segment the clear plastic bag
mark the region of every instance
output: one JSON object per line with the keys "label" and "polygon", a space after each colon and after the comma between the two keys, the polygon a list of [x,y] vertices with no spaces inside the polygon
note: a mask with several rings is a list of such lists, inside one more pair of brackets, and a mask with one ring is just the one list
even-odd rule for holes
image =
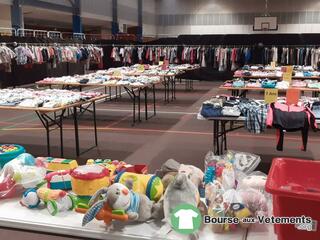
{"label": "clear plastic bag", "polygon": [[246,174],[249,174],[254,171],[261,161],[261,160],[260,156],[251,153],[243,152],[228,150],[228,152],[224,155],[218,156],[216,155],[211,151],[208,152],[205,157],[205,168],[206,170],[208,166],[215,166],[217,162],[231,162],[233,165],[235,170],[238,171],[242,172]]}
{"label": "clear plastic bag", "polygon": [[260,156],[251,153],[243,152],[229,150],[226,155],[227,155],[227,158],[233,163],[234,167],[237,171],[240,171],[246,174],[249,174],[255,170],[261,161],[261,160]]}
{"label": "clear plastic bag", "polygon": [[254,217],[255,216],[268,216],[269,213],[268,208],[268,199],[264,194],[259,191],[255,189],[250,188],[248,189],[241,189],[237,191],[239,195],[241,198],[242,203],[250,210]]}
{"label": "clear plastic bag", "polygon": [[255,171],[245,176],[241,179],[239,181],[238,185],[238,189],[247,189],[252,188],[259,191],[263,193],[265,193],[265,186],[267,178],[267,176],[266,174],[259,171]]}
{"label": "clear plastic bag", "polygon": [[31,155],[27,153],[23,153],[16,158],[11,161],[4,166],[0,173],[0,199],[7,198],[11,198],[22,194],[23,190],[29,188],[34,188],[43,181],[46,175],[46,169],[43,162],[41,160],[37,160]]}

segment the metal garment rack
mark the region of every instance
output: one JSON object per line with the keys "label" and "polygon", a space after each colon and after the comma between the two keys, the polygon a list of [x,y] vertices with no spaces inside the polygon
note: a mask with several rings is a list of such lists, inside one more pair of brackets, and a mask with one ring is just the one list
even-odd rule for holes
{"label": "metal garment rack", "polygon": [[[147,44],[96,44],[100,46],[123,47],[217,47],[234,48],[249,47],[253,47],[256,45],[252,44],[251,45],[247,45],[239,44],[241,45],[233,44],[149,44],[145,43]],[[298,45],[292,44],[294,45],[282,44],[277,45],[275,44],[265,44],[260,47],[320,47],[320,43],[319,45],[313,45],[315,44],[309,45],[308,44],[302,45]]]}

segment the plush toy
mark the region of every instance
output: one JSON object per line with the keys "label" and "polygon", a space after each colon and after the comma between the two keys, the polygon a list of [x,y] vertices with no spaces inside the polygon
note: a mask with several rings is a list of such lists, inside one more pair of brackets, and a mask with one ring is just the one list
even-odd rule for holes
{"label": "plush toy", "polygon": [[202,182],[204,177],[204,173],[198,168],[194,166],[181,164],[176,161],[173,159],[169,159],[161,166],[160,170],[156,170],[156,175],[160,177],[165,187],[164,189],[167,189],[166,188],[178,173],[185,173],[188,177],[194,184],[197,188],[201,187]]}
{"label": "plush toy", "polygon": [[165,192],[163,201],[164,217],[166,220],[170,219],[170,215],[175,208],[179,205],[184,203],[192,205],[196,207],[199,205],[200,201],[199,191],[198,190],[194,184],[188,177],[185,173],[178,173],[173,181],[170,183]]}
{"label": "plush toy", "polygon": [[132,185],[132,189],[134,192],[146,195],[149,199],[153,201],[157,201],[162,197],[163,193],[163,186],[162,182],[160,178],[154,175],[136,174],[137,173],[126,172],[122,172],[118,174],[117,175],[114,180],[115,183],[121,183],[125,185],[127,185],[128,180]]}
{"label": "plush toy", "polygon": [[[158,233],[160,236],[167,235],[171,230],[171,214],[175,208],[182,204],[189,204],[199,208],[202,214],[207,213],[206,205],[200,201],[200,195],[198,189],[195,185],[189,178],[187,174],[183,172],[178,172],[172,182],[167,187],[163,197],[156,205],[163,205],[163,207],[156,207],[159,209],[163,209],[162,215],[158,215],[159,217],[161,216],[166,224],[162,226]],[[195,233],[191,236],[197,239],[199,234]]]}
{"label": "plush toy", "polygon": [[23,194],[22,198],[20,201],[21,205],[32,209],[38,207],[42,200],[45,204],[50,214],[54,216],[59,212],[67,211],[70,210],[74,209],[75,205],[75,201],[74,197],[73,197],[66,192],[61,190],[53,190],[46,188],[42,187],[44,188],[34,189],[34,188],[26,190]]}
{"label": "plush toy", "polygon": [[[132,221],[144,222],[153,217],[154,215],[154,211],[159,211],[153,201],[149,200],[149,198],[143,194],[137,193],[131,190],[124,185],[120,183],[113,183],[110,187],[101,189],[94,194],[89,203],[90,209],[86,213],[83,219],[83,226],[92,221],[95,217],[99,219],[104,218],[112,218],[116,215],[110,215],[110,210],[122,211],[127,216],[127,220]],[[103,195],[104,195],[103,200],[96,201]],[[125,216],[124,218],[120,218],[120,220],[126,220]],[[112,222],[107,219],[106,223]]]}

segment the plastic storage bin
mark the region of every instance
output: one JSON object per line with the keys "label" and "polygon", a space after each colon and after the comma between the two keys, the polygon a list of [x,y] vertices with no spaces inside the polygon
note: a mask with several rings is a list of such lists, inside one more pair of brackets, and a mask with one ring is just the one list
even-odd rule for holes
{"label": "plastic storage bin", "polygon": [[23,153],[25,153],[25,148],[19,145],[13,144],[0,144],[0,169],[2,169],[3,168],[5,164],[14,159],[18,156]]}
{"label": "plastic storage bin", "polygon": [[295,224],[289,224],[275,225],[275,231],[279,240],[320,240],[320,162],[316,161],[296,159],[286,158],[277,158],[273,160],[267,180],[266,187],[266,191],[273,195],[273,213],[275,217],[299,217],[303,216],[310,217],[314,220],[312,231],[303,230],[299,230]]}

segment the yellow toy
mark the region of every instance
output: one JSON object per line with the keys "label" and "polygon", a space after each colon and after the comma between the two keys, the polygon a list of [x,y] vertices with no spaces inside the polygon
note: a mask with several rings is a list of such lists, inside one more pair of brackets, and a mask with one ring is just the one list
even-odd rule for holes
{"label": "yellow toy", "polygon": [[101,188],[107,187],[110,185],[109,172],[106,168],[99,165],[83,165],[71,171],[71,179],[72,191],[76,194],[81,197],[90,197]]}
{"label": "yellow toy", "polygon": [[160,178],[154,175],[149,175],[139,174],[128,172],[121,172],[115,177],[114,182],[117,183],[121,183],[125,185],[126,185],[128,181],[132,181],[132,190],[137,193],[145,194],[150,200],[157,201],[160,199],[163,194],[164,189],[163,186],[162,182]]}
{"label": "yellow toy", "polygon": [[109,159],[104,160],[100,159],[95,160],[93,159],[88,159],[86,164],[89,165],[97,164],[103,166],[109,170],[109,175],[111,178],[115,175],[117,168],[117,166],[111,162],[113,161]]}
{"label": "yellow toy", "polygon": [[50,172],[62,170],[70,170],[74,169],[78,167],[78,164],[76,160],[66,159],[59,158],[45,157],[41,157],[36,159],[40,159],[43,161],[47,163],[47,171]]}

